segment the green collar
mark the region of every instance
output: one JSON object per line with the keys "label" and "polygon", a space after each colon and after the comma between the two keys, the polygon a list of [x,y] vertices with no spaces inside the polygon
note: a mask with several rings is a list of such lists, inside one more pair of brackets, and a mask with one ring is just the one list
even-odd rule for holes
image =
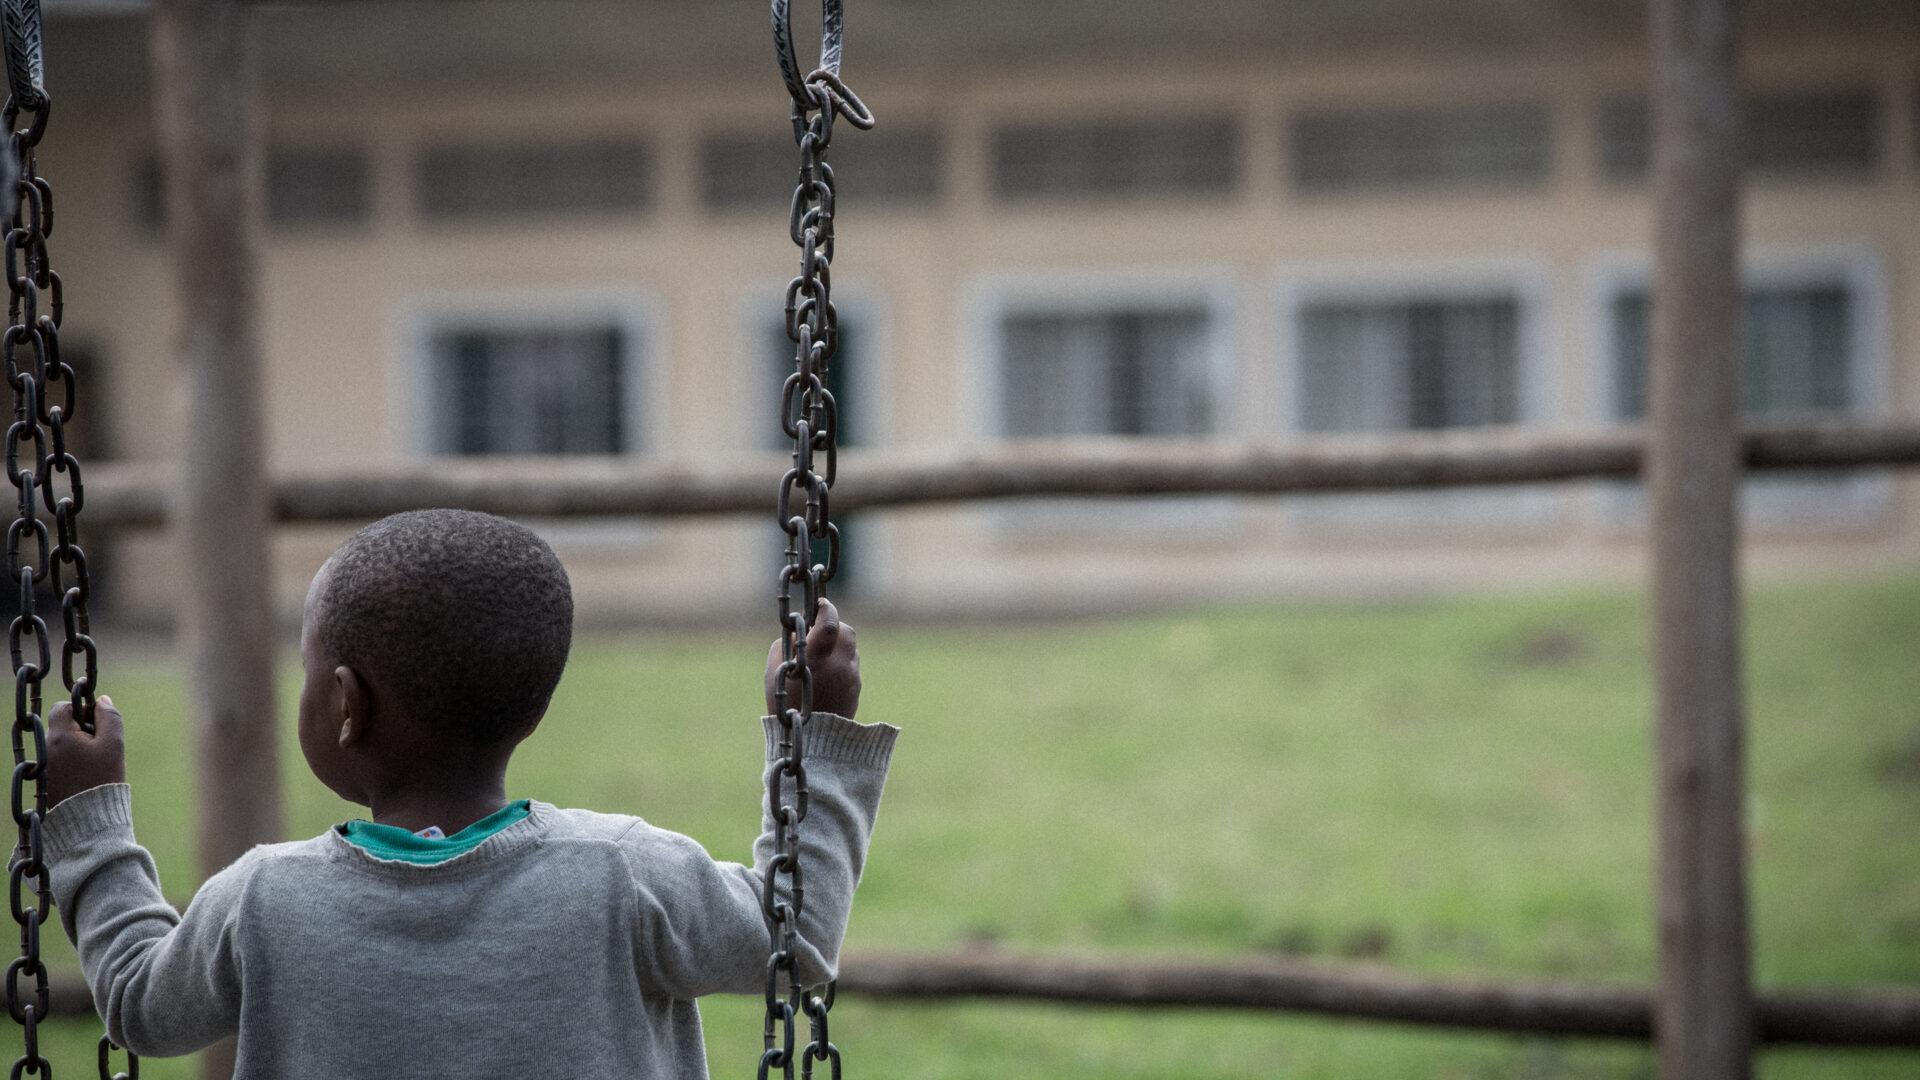
{"label": "green collar", "polygon": [[530,800],[515,801],[449,837],[431,839],[398,827],[356,819],[335,827],[344,838],[377,859],[405,862],[420,865],[431,865],[446,861],[473,849],[492,836],[527,817],[530,812]]}

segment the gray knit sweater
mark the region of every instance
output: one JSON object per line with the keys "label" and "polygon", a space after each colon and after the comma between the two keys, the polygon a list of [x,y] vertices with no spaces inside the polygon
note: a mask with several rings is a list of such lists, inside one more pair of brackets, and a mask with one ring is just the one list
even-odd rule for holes
{"label": "gray knit sweater", "polygon": [[[565,1079],[707,1076],[695,997],[714,992],[759,993],[765,985],[768,947],[757,869],[714,860],[693,840],[633,818],[533,803],[529,816],[451,860],[428,866],[376,859],[332,830],[311,840],[257,847],[204,884],[182,916],[163,899],[152,859],[133,839],[128,786],[115,784],[78,794],[49,813],[44,836],[55,897],[110,1035],[139,1054],[183,1054],[238,1032],[238,1078],[502,1077],[539,1075]],[[804,878],[802,974],[811,983],[832,975],[898,729],[816,714],[806,745],[811,804],[802,830]],[[755,846],[756,868],[769,859],[772,841],[763,804],[763,832]]]}

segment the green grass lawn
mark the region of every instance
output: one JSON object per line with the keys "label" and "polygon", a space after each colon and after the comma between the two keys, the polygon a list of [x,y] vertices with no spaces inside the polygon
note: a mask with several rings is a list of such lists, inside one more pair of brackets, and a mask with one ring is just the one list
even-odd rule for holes
{"label": "green grass lawn", "polygon": [[[1419,973],[1648,982],[1652,974],[1650,725],[1644,604],[1625,589],[1386,605],[1285,604],[1050,625],[863,628],[864,718],[900,723],[902,737],[848,944],[925,949],[991,942],[1007,948],[1227,956],[1252,952],[1364,959]],[[1750,591],[1748,655],[1753,906],[1757,980],[1762,987],[1920,984],[1920,575],[1759,586]],[[1632,1045],[1467,1035],[1345,1021],[1197,1011],[1127,1011],[998,1004],[904,1005],[847,997],[833,1017],[852,1075],[874,1077],[1651,1077],[1650,1053]],[[757,822],[761,633],[583,639],[546,722],[515,761],[514,794],[631,813],[695,836],[720,858],[745,857]],[[117,663],[107,640],[106,686],[127,713],[138,828],[180,899],[190,892],[190,780],[178,675],[161,662]],[[1766,1078],[1920,1077],[1920,1053],[1768,1051],[1761,1061]],[[714,999],[705,1006],[715,1075],[748,1074],[759,1051],[758,1000]],[[307,776],[287,727],[285,766],[291,828],[305,836],[353,814]],[[75,1023],[58,1031],[61,1073],[91,1075],[91,1038]],[[148,1062],[146,1077],[190,1076],[182,1062]],[[432,1022],[417,1003],[396,1003],[396,1022]],[[296,683],[289,665],[280,685],[289,717]]]}

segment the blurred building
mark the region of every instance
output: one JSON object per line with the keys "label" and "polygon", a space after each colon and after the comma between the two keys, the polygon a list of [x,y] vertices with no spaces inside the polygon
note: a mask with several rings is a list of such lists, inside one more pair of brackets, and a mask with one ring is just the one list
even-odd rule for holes
{"label": "blurred building", "polygon": [[[1650,260],[1644,5],[1628,0],[1194,0],[1190,3],[849,0],[846,74],[883,123],[836,140],[847,436],[866,447],[954,448],[1016,436],[1214,437],[1516,425],[1547,431],[1630,421],[1641,413]],[[256,213],[273,470],[312,470],[441,455],[621,453],[680,468],[776,445],[780,294],[798,259],[784,229],[795,152],[762,4],[647,0],[527,3],[368,2],[258,8],[259,97],[266,147]],[[1406,495],[996,504],[875,514],[848,525],[850,583],[876,601],[928,612],[1636,573],[1645,513],[1633,484],[1586,484]],[[1920,416],[1920,6],[1901,0],[1754,1],[1747,29],[1747,407],[1756,415]],[[41,166],[61,197],[54,256],[68,284],[67,350],[85,360],[96,453],[165,459],[181,441],[144,17],[137,3],[48,0],[47,65],[56,107]],[[769,520],[551,524],[590,616],[746,611],[771,595],[778,541]],[[1792,564],[1920,561],[1920,479],[1866,471],[1753,478],[1746,503],[1755,559]],[[136,615],[166,610],[172,547],[152,536],[115,547],[118,598]],[[280,589],[290,606],[342,529],[297,529],[279,539]]]}

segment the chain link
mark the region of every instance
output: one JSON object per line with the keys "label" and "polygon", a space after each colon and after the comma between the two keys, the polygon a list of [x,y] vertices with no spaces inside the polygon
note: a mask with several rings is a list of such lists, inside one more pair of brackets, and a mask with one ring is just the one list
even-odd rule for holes
{"label": "chain link", "polygon": [[104,1033],[98,1041],[98,1070],[99,1080],[139,1080],[139,1057],[130,1052],[126,1053],[127,1071],[117,1072],[112,1069],[112,1054],[120,1048]]}
{"label": "chain link", "polygon": [[[63,627],[61,676],[77,722],[91,733],[98,682],[97,650],[89,626],[90,577],[77,526],[85,495],[79,460],[68,448],[68,433],[78,405],[75,370],[60,357],[58,331],[64,315],[61,277],[52,268],[46,241],[54,228],[53,188],[37,174],[36,148],[45,130],[51,104],[41,84],[40,21],[37,0],[1,0],[11,94],[0,116],[9,141],[4,166],[12,209],[4,241],[4,267],[8,288],[8,326],[0,340],[0,357],[15,406],[5,445],[6,477],[16,490],[17,514],[6,535],[6,569],[19,595],[19,611],[9,627],[8,642],[15,678],[11,810],[18,829],[18,849],[9,872],[9,906],[21,933],[21,954],[7,967],[5,988],[8,1012],[23,1029],[24,1051],[10,1075],[51,1077],[52,1065],[39,1051],[38,1026],[48,1015],[50,992],[47,969],[40,955],[40,937],[52,906],[44,859],[43,822],[48,808],[43,784],[47,734],[42,714],[42,682],[53,665],[50,629],[37,610],[37,587],[45,581],[60,596]],[[137,1057],[129,1053],[127,1073],[112,1072],[110,1039],[102,1035],[98,1059],[101,1080],[138,1077]],[[29,127],[14,128],[24,107],[34,115]],[[53,520],[52,530],[40,515],[40,503]]]}
{"label": "chain link", "polygon": [[[799,828],[807,813],[808,794],[803,740],[812,715],[813,678],[806,651],[807,637],[820,602],[840,563],[840,535],[830,520],[829,492],[836,474],[837,407],[826,381],[838,344],[837,316],[830,296],[835,196],[833,171],[826,161],[837,116],[864,130],[874,126],[873,116],[838,76],[842,16],[838,0],[823,0],[822,67],[799,80],[793,56],[789,0],[773,0],[773,25],[782,74],[793,99],[792,122],[801,160],[789,216],[789,235],[801,252],[801,271],[787,286],[784,305],[785,330],[795,347],[795,370],[783,383],[779,406],[782,429],[793,442],[792,463],[780,481],[776,517],[786,537],[785,560],[776,590],[783,656],[775,678],[774,714],[780,726],[778,758],[767,774],[768,804],[776,826],[774,849],[762,875],[762,903],[771,943],[765,990],[764,1048],[756,1075],[765,1080],[778,1068],[784,1080],[793,1080],[796,1061],[796,1017],[805,1013],[810,1041],[798,1051],[801,1077],[811,1080],[817,1062],[826,1061],[832,1080],[841,1076],[840,1050],[830,1041],[828,1015],[834,996],[834,984],[810,990],[801,985],[795,931],[804,900]],[[797,702],[788,692],[789,682],[798,688]]]}

